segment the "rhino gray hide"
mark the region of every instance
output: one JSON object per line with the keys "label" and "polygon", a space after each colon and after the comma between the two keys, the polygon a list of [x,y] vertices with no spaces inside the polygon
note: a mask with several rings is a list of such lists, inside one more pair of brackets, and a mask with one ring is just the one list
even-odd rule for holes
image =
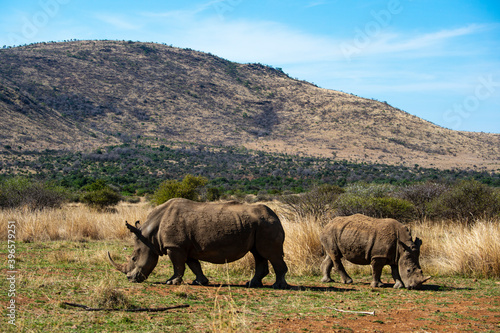
{"label": "rhino gray hide", "polygon": [[276,281],[273,285],[274,288],[288,288],[285,277],[288,268],[283,259],[283,245],[285,234],[279,219],[271,209],[264,205],[241,204],[236,202],[220,203],[201,203],[183,199],[172,199],[152,210],[146,221],[141,227],[137,221],[135,227],[126,223],[127,228],[135,235],[135,245],[132,257],[129,258],[127,263],[122,265],[115,263],[108,251],[108,258],[114,267],[127,275],[128,280],[132,282],[143,282],[156,266],[159,256],[167,254],[172,262],[174,270],[173,276],[167,280],[165,284],[181,284],[186,263],[196,276],[193,284],[207,285],[209,281],[202,271],[199,260],[219,264],[236,261],[251,251],[255,260],[255,275],[246,285],[250,287],[261,287],[263,278],[269,273],[268,261],[270,261],[276,274]]}
{"label": "rhino gray hide", "polygon": [[334,218],[323,230],[320,236],[320,240],[327,254],[321,266],[323,277],[322,282],[331,282],[330,272],[334,266],[339,273],[343,283],[352,283],[352,279],[346,272],[341,260],[342,257],[355,264],[362,265],[371,265],[373,278],[371,287],[380,287],[384,285],[380,279],[384,265],[390,265],[393,278],[395,282],[394,288],[419,289],[430,277],[424,278],[419,263],[421,241],[418,237],[413,241],[407,228],[394,219],[378,219],[358,214],[350,216]]}

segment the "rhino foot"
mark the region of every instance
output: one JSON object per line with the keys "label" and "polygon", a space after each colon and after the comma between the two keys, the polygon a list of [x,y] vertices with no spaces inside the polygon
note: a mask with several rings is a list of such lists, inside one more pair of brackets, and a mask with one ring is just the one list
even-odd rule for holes
{"label": "rhino foot", "polygon": [[349,279],[343,279],[343,283],[346,284],[352,284],[353,282],[352,278],[347,278]]}
{"label": "rhino foot", "polygon": [[371,282],[371,287],[374,288],[380,288],[384,287],[385,284],[380,281],[375,281]]}
{"label": "rhino foot", "polygon": [[397,280],[393,287],[394,288],[396,289],[405,288],[404,284],[401,281]]}
{"label": "rhino foot", "polygon": [[321,282],[325,282],[326,283],[331,282],[335,282],[332,278],[328,277],[323,277],[321,280]]}
{"label": "rhino foot", "polygon": [[196,279],[194,280],[193,280],[191,284],[194,285],[200,285],[204,286],[208,285],[209,281],[210,280],[206,279],[200,280]]}
{"label": "rhino foot", "polygon": [[257,282],[252,281],[248,281],[245,285],[246,287],[253,288],[258,288],[263,287],[263,285],[261,281]]}
{"label": "rhino foot", "polygon": [[288,289],[291,287],[285,282],[277,282],[272,285],[272,287],[275,289]]}
{"label": "rhino foot", "polygon": [[170,279],[166,281],[166,284],[169,285],[178,285],[182,284],[183,281],[182,278],[172,278],[174,279]]}

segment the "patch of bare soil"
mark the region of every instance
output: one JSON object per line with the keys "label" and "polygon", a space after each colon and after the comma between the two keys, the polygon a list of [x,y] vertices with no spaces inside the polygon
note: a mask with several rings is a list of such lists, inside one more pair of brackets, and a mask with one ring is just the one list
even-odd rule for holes
{"label": "patch of bare soil", "polygon": [[473,331],[477,332],[500,331],[500,321],[498,313],[492,312],[490,306],[492,299],[477,299],[465,302],[456,302],[442,306],[430,306],[420,307],[410,303],[403,307],[399,306],[391,310],[375,311],[375,315],[344,314],[340,316],[333,311],[331,316],[323,316],[319,317],[309,316],[280,319],[266,327],[269,331],[290,332],[306,331],[311,332],[445,332],[456,332]]}
{"label": "patch of bare soil", "polygon": [[[325,284],[312,288],[294,287],[290,290],[273,290],[269,288],[249,289],[236,285],[230,287],[230,297],[234,299],[260,300],[259,311],[254,308],[236,311],[241,314],[247,312],[251,314],[247,320],[251,323],[242,330],[248,332],[461,332],[465,331],[480,332],[500,332],[500,300],[495,296],[473,297],[470,293],[472,289],[466,288],[449,288],[443,292],[438,285],[426,285],[423,290],[411,292],[389,288],[372,289],[367,282],[348,286],[339,284],[329,285]],[[199,299],[211,300],[220,297],[220,293],[226,286],[220,287],[216,285],[206,286],[186,286],[174,287],[157,284],[147,288],[159,294],[176,292],[176,288],[181,288],[188,297],[193,296]],[[299,311],[286,311],[287,305],[270,304],[271,299],[282,298],[284,303],[303,297],[310,297],[312,294],[316,300],[314,305],[291,306]],[[188,312],[199,315],[212,309],[214,305],[205,303],[192,306]],[[361,305],[374,311],[374,315],[358,313],[353,310]],[[351,298],[351,293],[356,293],[358,297]]]}

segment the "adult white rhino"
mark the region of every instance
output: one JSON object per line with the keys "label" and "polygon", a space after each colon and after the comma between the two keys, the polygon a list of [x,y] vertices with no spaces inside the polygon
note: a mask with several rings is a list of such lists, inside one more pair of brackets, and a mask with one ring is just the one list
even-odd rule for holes
{"label": "adult white rhino", "polygon": [[193,284],[207,285],[209,281],[202,271],[199,260],[219,264],[236,261],[249,252],[253,254],[255,261],[255,273],[252,279],[245,284],[249,287],[261,287],[263,278],[269,273],[268,261],[272,263],[276,276],[276,281],[272,287],[282,289],[288,287],[285,277],[288,268],[283,259],[283,245],[285,234],[280,221],[276,214],[267,206],[259,204],[252,205],[235,202],[219,203],[201,203],[179,198],[172,199],[157,207],[149,214],[145,223],[141,225],[137,221],[135,227],[126,223],[127,228],[135,235],[135,245],[133,254],[125,265],[115,263],[108,252],[109,261],[118,270],[126,274],[130,282],[143,282],[157,265],[159,256],[167,254],[172,262],[174,270],[172,277],[167,280],[165,284],[181,284],[186,263],[196,276]]}
{"label": "adult white rhino", "polygon": [[341,278],[344,283],[352,283],[352,279],[346,272],[341,260],[342,257],[355,264],[362,265],[371,265],[373,279],[371,287],[380,287],[384,285],[380,279],[384,265],[390,265],[393,278],[395,282],[394,288],[420,289],[423,283],[431,277],[424,277],[419,263],[420,247],[422,242],[418,237],[413,241],[406,226],[393,219],[378,219],[358,214],[350,216],[336,217],[324,228],[320,236],[320,240],[327,254],[321,266],[323,275],[322,282],[332,282],[330,274],[333,267],[340,273]]}

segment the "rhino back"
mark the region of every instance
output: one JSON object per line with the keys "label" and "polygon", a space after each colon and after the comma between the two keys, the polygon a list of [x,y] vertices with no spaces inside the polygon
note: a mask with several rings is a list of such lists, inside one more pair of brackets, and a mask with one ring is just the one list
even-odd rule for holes
{"label": "rhino back", "polygon": [[202,203],[181,199],[173,199],[160,208],[160,214],[152,212],[152,216],[158,220],[158,235],[162,248],[176,247],[185,249],[192,258],[215,263],[231,262],[240,258],[253,248],[257,242],[284,242],[284,231],[278,218],[267,206],[242,204],[236,202],[222,203]]}
{"label": "rhino back", "polygon": [[344,257],[349,261],[356,264],[367,265],[371,263],[372,258],[386,258],[391,261],[394,261],[397,247],[398,221],[391,219],[378,219],[358,214],[350,216],[342,217],[337,217],[329,223],[321,235],[323,246],[333,247],[335,253]]}

